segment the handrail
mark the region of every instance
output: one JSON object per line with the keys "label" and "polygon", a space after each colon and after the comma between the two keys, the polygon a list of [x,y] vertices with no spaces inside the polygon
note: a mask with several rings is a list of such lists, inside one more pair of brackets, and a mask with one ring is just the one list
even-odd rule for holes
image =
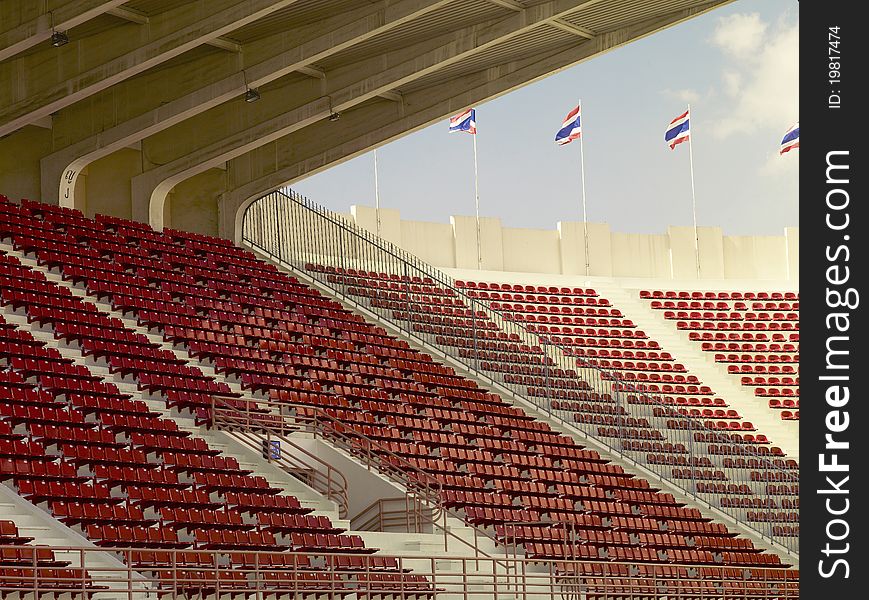
{"label": "handrail", "polygon": [[[336,502],[340,518],[345,518],[349,510],[348,481],[341,471],[286,437],[294,431],[282,418],[276,422],[275,415],[264,413],[250,413],[250,403],[246,404],[247,412],[241,411],[218,396],[212,396],[211,415],[215,415],[218,404],[232,409],[237,412],[223,411],[221,429],[231,434],[235,433],[233,425],[245,425],[245,432],[254,435],[260,435],[257,430],[262,430],[265,434],[265,440],[276,439],[292,448],[292,453],[282,452],[280,459],[266,458],[269,462],[275,464],[290,475],[309,485],[328,499]],[[261,447],[248,439],[237,434],[233,437],[253,450],[261,452]],[[236,414],[247,414],[242,422]],[[303,471],[307,477],[300,477],[297,471]],[[304,461],[301,456],[307,457],[314,464]]]}
{"label": "handrail", "polygon": [[[420,485],[430,498],[438,499],[442,492],[442,484],[398,455],[393,453],[371,438],[357,431],[351,429],[318,407],[265,400],[257,404],[270,408],[297,410],[297,414],[291,416],[292,421],[285,419],[283,414],[279,415],[270,414],[270,417],[279,417],[278,421],[287,433],[302,431],[299,426],[305,426],[305,430],[315,435],[320,435],[326,439],[342,442],[350,440],[339,447],[356,452],[362,449],[376,449],[378,453],[388,456],[391,463],[397,463],[402,466],[401,470],[396,470],[396,474],[403,477],[408,471],[417,475],[416,479],[406,478],[408,488],[416,491]],[[215,401],[212,406],[213,422],[218,429],[225,421],[231,426],[245,426],[253,428],[260,426],[259,413],[239,410],[230,404]],[[364,464],[370,469],[371,464],[370,460]],[[430,482],[434,482],[435,488],[431,487]]]}
{"label": "handrail", "polygon": [[[385,318],[410,338],[442,348],[444,343],[418,325],[431,316],[428,307],[416,308],[412,288],[417,282],[443,289],[448,296],[461,302],[471,316],[467,326],[474,345],[468,349],[469,359],[450,349],[444,351],[481,378],[501,385],[566,425],[581,428],[586,436],[618,457],[640,466],[674,485],[696,501],[737,520],[747,530],[798,557],[798,539],[775,534],[772,520],[765,530],[745,519],[745,507],[712,506],[698,489],[698,468],[719,468],[724,480],[757,488],[766,483],[798,483],[798,473],[777,467],[767,455],[755,451],[740,439],[738,444],[728,438],[731,433],[709,428],[697,418],[682,414],[657,394],[573,354],[570,348],[528,331],[526,327],[456,286],[452,278],[398,247],[296,193],[274,192],[250,204],[243,215],[242,241],[251,248],[308,277],[312,277],[340,297],[359,304],[364,299],[351,296],[352,283],[308,269],[312,264],[336,265],[330,274],[347,274],[355,270],[390,274],[406,317],[398,320],[392,310],[367,303],[367,309]],[[543,395],[530,395],[527,384],[511,382],[506,377],[483,368],[480,354],[485,341],[481,328],[490,314],[501,323],[494,325],[517,344],[537,339],[536,353],[543,376]],[[620,410],[614,416],[615,442],[571,420],[574,414],[568,409],[553,406],[552,401],[559,399],[559,379],[585,382],[585,389],[612,398]],[[667,462],[672,456],[663,456],[663,462],[656,462],[660,457],[633,448],[628,416],[656,423],[669,419],[673,424],[664,441],[682,445],[675,458],[684,458],[684,464]],[[750,491],[760,501],[758,509],[778,506],[778,496],[765,488]],[[734,459],[723,459],[703,448],[718,444],[733,445]],[[752,471],[764,470],[770,480],[753,479]],[[571,377],[559,377],[558,368]],[[584,370],[581,378],[576,370],[577,366]],[[679,467],[680,478],[673,472]]]}
{"label": "handrail", "polygon": [[[741,569],[705,564],[677,563],[658,564],[617,561],[606,562],[556,558],[494,558],[451,556],[454,567],[446,571],[439,567],[440,556],[410,558],[379,551],[377,562],[357,553],[280,550],[149,549],[126,547],[101,548],[52,545],[51,550],[78,558],[78,565],[61,574],[56,567],[38,563],[36,552],[38,546],[1,545],[0,552],[34,549],[31,564],[0,568],[0,596],[56,596],[63,594],[84,598],[97,594],[118,598],[197,597],[254,595],[264,597],[288,595],[342,597],[355,593],[361,597],[388,596],[397,600],[456,598],[467,600],[511,600],[515,598],[554,600],[588,597],[613,598],[729,598],[735,600],[797,600],[799,596],[798,571],[781,568],[749,567]],[[116,553],[126,564],[111,567],[96,562],[107,551]],[[390,570],[382,568],[387,561],[395,566]]]}
{"label": "handrail", "polygon": [[[449,537],[473,550],[476,556],[497,559],[479,547],[479,538],[488,539],[497,545],[497,539],[476,525],[467,523],[463,517],[445,506],[442,501],[442,484],[435,478],[386,448],[375,440],[345,425],[318,407],[264,401],[263,405],[297,410],[291,422],[279,421],[285,424],[287,432],[291,429],[298,431],[298,425],[306,425],[306,431],[321,437],[337,447],[351,454],[370,470],[374,465],[380,473],[389,477],[403,486],[413,500],[419,493],[424,502],[433,508],[432,524],[444,533],[444,545],[447,550]],[[262,413],[240,410],[217,397],[213,397],[211,419],[213,426],[220,429],[227,413],[231,415],[228,420],[229,426],[234,427],[245,425],[254,428],[260,427]],[[446,523],[449,516],[462,522],[474,532],[473,544],[454,533]],[[380,455],[384,455],[390,460],[382,461]],[[413,473],[416,477],[408,477],[407,473]],[[270,417],[279,416],[271,413]],[[269,417],[268,422],[274,421]]]}
{"label": "handrail", "polygon": [[[386,531],[390,525],[404,525],[406,532],[423,533],[423,525],[431,525],[435,523],[434,513],[429,509],[427,517],[421,502],[406,495],[401,497],[379,498],[363,509],[350,519],[353,530],[360,531]],[[386,505],[399,505],[399,508],[390,510]]]}

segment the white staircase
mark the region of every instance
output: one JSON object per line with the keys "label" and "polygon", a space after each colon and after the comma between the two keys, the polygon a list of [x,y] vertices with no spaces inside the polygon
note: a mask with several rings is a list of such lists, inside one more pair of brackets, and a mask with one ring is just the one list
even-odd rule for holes
{"label": "white staircase", "polygon": [[798,460],[799,455],[798,432],[798,421],[782,421],[778,415],[767,407],[765,401],[754,396],[748,388],[740,384],[737,378],[727,373],[725,366],[715,363],[712,353],[702,351],[697,343],[690,341],[685,333],[677,329],[675,321],[663,319],[663,311],[651,310],[647,301],[640,299],[638,290],[621,287],[616,281],[609,285],[598,285],[597,289],[613,303],[622,313],[661,345],[662,349],[670,354],[722,398],[746,420],[754,424],[759,433],[766,435],[772,445],[780,447],[788,457]]}

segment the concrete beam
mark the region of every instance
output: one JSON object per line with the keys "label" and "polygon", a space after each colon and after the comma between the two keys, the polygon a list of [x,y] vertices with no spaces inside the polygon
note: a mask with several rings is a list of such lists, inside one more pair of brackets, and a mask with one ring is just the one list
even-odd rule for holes
{"label": "concrete beam", "polygon": [[[143,25],[149,24],[150,20],[148,16],[138,11],[124,7],[118,7],[107,12],[112,15],[132,23]],[[221,37],[206,42],[207,45],[228,51],[237,53],[241,51],[241,44]]]}
{"label": "concrete beam", "polygon": [[403,96],[401,93],[394,91],[384,91],[379,94],[379,97],[395,102],[399,103],[403,102]]}
{"label": "concrete beam", "polygon": [[[178,182],[315,122],[334,112],[344,111],[356,105],[507,41],[550,21],[567,15],[597,0],[551,0],[505,17],[466,27],[445,36],[442,44],[432,49],[431,41],[388,53],[374,61],[373,73],[363,71],[360,79],[360,65],[351,65],[330,74],[326,93],[290,110],[257,122],[242,119],[237,123],[228,123],[229,135],[198,148],[189,144],[189,135],[172,146],[172,152],[178,156],[175,160],[147,170],[133,179],[133,207],[149,205],[150,224],[162,229],[163,209],[166,195]],[[281,90],[274,102],[285,103],[286,97],[299,97],[290,90]],[[395,66],[383,69],[383,64]]]}
{"label": "concrete beam", "polygon": [[487,101],[566,69],[584,60],[671,26],[730,1],[724,0],[696,9],[686,9],[600,35],[593,43],[569,46],[550,54],[502,64],[458,79],[449,86],[439,85],[404,95],[403,114],[389,104],[367,105],[344,113],[339,126],[353,133],[339,143],[335,143],[334,124],[322,120],[311,127],[287,136],[267,146],[234,159],[229,164],[229,179],[232,186],[219,200],[219,235],[239,243],[243,210],[252,202],[263,195],[325,170],[439,121],[467,107]]}
{"label": "concrete beam", "polygon": [[324,75],[321,69],[314,70],[310,65],[445,6],[454,0],[382,0],[348,12],[328,18],[304,29],[291,30],[292,38],[304,41],[288,47],[277,38],[251,44],[244,53],[259,57],[258,61],[169,102],[160,104],[157,96],[154,109],[110,127],[98,130],[88,137],[77,140],[43,158],[41,169],[43,198],[49,200],[56,194],[61,205],[74,207],[74,193],[77,176],[86,165],[132,143],[136,142],[243,94],[247,87],[258,88],[295,71],[301,71],[317,77]]}
{"label": "concrete beam", "polygon": [[518,12],[524,10],[525,6],[520,3],[516,0],[487,0],[492,4],[513,10]]}
{"label": "concrete beam", "polygon": [[[595,34],[590,30],[572,24],[562,19],[554,19],[551,23],[551,25],[563,31],[588,39],[592,39]],[[496,5],[516,11],[522,11],[525,7],[516,0],[486,0],[489,2]]]}
{"label": "concrete beam", "polygon": [[66,31],[71,28],[86,22],[123,4],[128,0],[81,0],[77,2],[64,2],[52,10],[44,12],[37,17],[28,21],[17,25],[0,33],[0,63],[49,39],[53,31]]}
{"label": "concrete beam", "polygon": [[242,51],[242,46],[238,43],[222,37],[217,37],[206,42],[207,45],[230,52],[238,53]]}
{"label": "concrete beam", "polygon": [[145,25],[150,22],[149,17],[145,14],[129,8],[122,6],[106,11],[111,15],[136,24]]}
{"label": "concrete beam", "polygon": [[34,121],[30,124],[35,126],[47,129],[51,129],[53,124],[53,120],[51,115],[46,116]]}
{"label": "concrete beam", "polygon": [[307,65],[304,65],[297,68],[296,71],[314,78],[319,79],[326,79],[326,74],[324,70],[319,68]]}
{"label": "concrete beam", "polygon": [[590,30],[573,24],[562,19],[552,21],[551,25],[565,32],[587,39],[592,39],[596,34]]}
{"label": "concrete beam", "polygon": [[[11,81],[26,80],[28,85],[19,85],[5,92],[7,101],[0,103],[0,137],[16,130],[35,119],[40,118],[212,40],[292,4],[298,0],[208,0],[196,0],[151,18],[148,27],[142,30],[146,43],[138,36],[131,36],[119,27],[82,40],[71,42],[67,50],[53,48],[49,52],[17,61],[2,74]],[[115,55],[95,66],[79,68],[80,64],[91,65],[88,56],[107,56],[108,51]]]}
{"label": "concrete beam", "polygon": [[[322,69],[310,66],[304,66],[297,69],[298,72],[321,80],[326,80],[326,72]],[[393,91],[386,91],[377,95],[395,102],[402,102],[402,97],[400,93]]]}

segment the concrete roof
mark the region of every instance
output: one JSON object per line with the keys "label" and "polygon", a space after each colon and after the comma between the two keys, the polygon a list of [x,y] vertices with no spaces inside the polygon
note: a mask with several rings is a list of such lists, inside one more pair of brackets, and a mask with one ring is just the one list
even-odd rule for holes
{"label": "concrete roof", "polygon": [[[731,0],[123,0],[43,1],[10,0],[0,3],[0,151],[10,138],[24,139],[34,127],[50,129],[50,141],[40,145],[37,189],[43,200],[86,206],[78,177],[91,163],[123,150],[142,153],[136,172],[120,175],[130,180],[129,216],[163,226],[166,198],[179,183],[207,176],[219,181],[212,195],[221,212],[219,232],[230,237],[235,212],[252,198],[373,148],[459,111],[721,5]],[[53,32],[65,32],[70,42],[57,48],[50,44]],[[246,90],[257,90],[258,101],[244,102]]]}

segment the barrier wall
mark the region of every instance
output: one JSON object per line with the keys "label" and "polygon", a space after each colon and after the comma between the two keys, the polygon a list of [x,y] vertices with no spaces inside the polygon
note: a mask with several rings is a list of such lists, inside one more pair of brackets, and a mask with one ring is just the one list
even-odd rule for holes
{"label": "barrier wall", "polygon": [[[613,232],[606,223],[588,223],[589,276],[698,280],[697,256],[692,227],[671,226],[664,234],[640,234]],[[483,217],[480,224],[482,247],[482,270],[549,274],[586,275],[584,228],[582,222],[559,222],[555,230],[508,228],[502,226],[499,218]],[[799,269],[799,228],[786,228],[781,236],[724,236],[720,227],[699,227],[698,232],[700,261],[699,278],[703,280],[777,280],[798,283]],[[379,236],[400,246],[436,268],[477,269],[477,229],[474,217],[452,216],[449,224],[402,220],[398,210],[381,208]],[[377,216],[374,207],[354,205],[348,218],[361,227],[377,233]]]}

